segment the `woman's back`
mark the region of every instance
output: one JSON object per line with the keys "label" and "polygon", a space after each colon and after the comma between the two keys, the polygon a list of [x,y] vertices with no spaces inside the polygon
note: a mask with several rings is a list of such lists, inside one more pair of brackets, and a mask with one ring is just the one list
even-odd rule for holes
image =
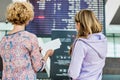
{"label": "woman's back", "polygon": [[37,56],[36,55],[32,56],[31,55],[32,48],[35,48],[35,46],[39,47],[36,45],[32,45],[34,44],[38,44],[37,43],[35,39],[34,35],[26,31],[19,31],[19,32],[4,36],[2,40],[1,41],[0,46],[1,44],[0,48],[1,52],[0,54],[2,58],[3,62],[3,77],[2,75],[3,80],[5,79],[6,80],[6,79],[21,80],[32,79],[32,80],[36,79],[36,75],[34,70],[31,64],[32,64],[31,61],[32,57],[34,57],[34,59],[37,59],[33,56]]}
{"label": "woman's back", "polygon": [[89,36],[88,37],[87,39],[81,38],[76,39],[76,42],[73,44],[75,45],[73,49],[73,53],[71,59],[72,60],[68,71],[70,77],[74,78],[76,80],[101,80],[102,78],[102,70],[105,64],[105,60],[107,51],[107,40],[105,36],[101,33],[95,33],[97,34],[93,34]]}

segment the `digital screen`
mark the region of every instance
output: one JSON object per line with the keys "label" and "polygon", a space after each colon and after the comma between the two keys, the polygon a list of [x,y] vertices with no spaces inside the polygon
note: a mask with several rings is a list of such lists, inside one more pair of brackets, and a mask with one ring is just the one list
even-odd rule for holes
{"label": "digital screen", "polygon": [[75,27],[74,17],[76,13],[77,12],[82,9],[88,9],[94,11],[94,12],[96,15],[96,16],[103,25],[104,27],[104,0],[28,0],[33,4],[34,8],[34,12],[35,12],[34,18],[29,24],[26,28],[26,30],[31,32],[35,34],[39,37],[48,37],[46,36],[50,37],[51,35],[51,30],[54,29],[74,29]]}
{"label": "digital screen", "polygon": [[[52,30],[52,34],[51,36],[52,40],[59,38],[62,44],[61,44],[60,48],[54,51],[54,55],[52,56],[51,57],[51,63],[50,76],[51,80],[71,80],[69,79],[68,79],[68,75],[67,71],[68,73],[68,69],[70,62],[71,58],[69,54],[70,45],[71,45],[76,37],[76,32],[75,28],[74,30],[69,30],[55,29],[56,30]],[[62,32],[62,36],[61,34]]]}

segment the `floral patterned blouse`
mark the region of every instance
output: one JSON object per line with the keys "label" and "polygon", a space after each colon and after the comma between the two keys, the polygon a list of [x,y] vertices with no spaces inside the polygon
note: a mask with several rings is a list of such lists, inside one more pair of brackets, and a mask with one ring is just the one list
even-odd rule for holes
{"label": "floral patterned blouse", "polygon": [[44,69],[45,65],[45,61],[42,58],[42,56],[39,51],[39,47],[37,37],[33,34],[29,32],[25,31],[21,31],[11,34],[5,35],[2,39],[0,43],[0,56],[1,56],[3,61],[3,65],[2,80],[36,80],[36,72],[40,70],[40,71]]}

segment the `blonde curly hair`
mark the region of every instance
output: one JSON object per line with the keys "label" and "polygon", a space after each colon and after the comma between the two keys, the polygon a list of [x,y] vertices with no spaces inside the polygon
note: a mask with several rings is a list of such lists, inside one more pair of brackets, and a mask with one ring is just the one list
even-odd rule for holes
{"label": "blonde curly hair", "polygon": [[26,24],[28,24],[26,23],[33,19],[34,15],[33,7],[31,3],[27,2],[15,2],[11,4],[7,7],[7,12],[6,16],[7,20],[13,24],[21,25]]}

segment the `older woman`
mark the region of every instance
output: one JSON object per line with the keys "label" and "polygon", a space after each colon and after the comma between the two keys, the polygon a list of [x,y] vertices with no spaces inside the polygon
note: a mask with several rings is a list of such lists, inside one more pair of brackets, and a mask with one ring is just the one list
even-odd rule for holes
{"label": "older woman", "polygon": [[30,20],[32,20],[34,16],[33,7],[29,2],[15,2],[11,4],[10,4],[7,9],[7,20],[13,24],[14,28],[6,35],[5,35],[1,41],[0,46],[0,56],[2,57],[3,63],[3,67],[2,80],[36,80],[36,72],[40,70],[40,71],[44,69],[45,61],[46,63],[47,58],[53,54],[53,50],[48,50],[45,56],[43,58],[42,56],[39,51],[40,51],[39,48],[38,44],[37,37],[33,34],[24,30],[26,25],[28,24]]}

